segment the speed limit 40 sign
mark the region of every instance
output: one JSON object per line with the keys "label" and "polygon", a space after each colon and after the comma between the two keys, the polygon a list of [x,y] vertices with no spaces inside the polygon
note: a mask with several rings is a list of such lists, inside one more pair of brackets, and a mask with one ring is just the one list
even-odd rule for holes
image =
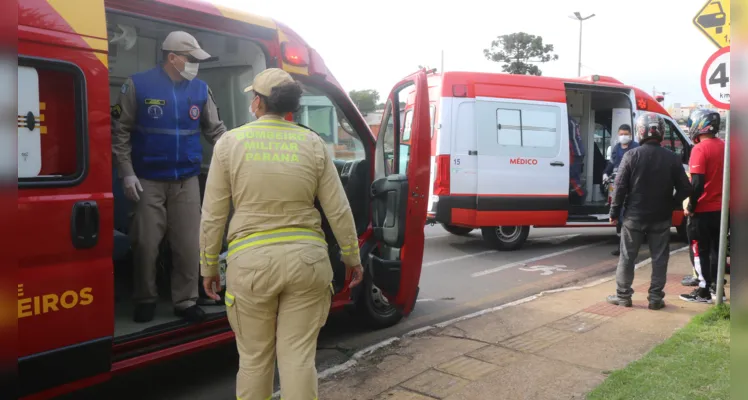
{"label": "speed limit 40 sign", "polygon": [[707,61],[702,69],[701,78],[701,86],[703,94],[711,104],[718,108],[729,110],[730,106],[730,45],[716,51]]}

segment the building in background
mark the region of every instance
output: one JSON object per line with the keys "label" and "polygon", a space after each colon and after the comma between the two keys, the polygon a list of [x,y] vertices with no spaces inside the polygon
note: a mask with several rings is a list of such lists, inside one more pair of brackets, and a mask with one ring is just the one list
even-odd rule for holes
{"label": "building in background", "polygon": [[725,110],[719,110],[711,105],[707,104],[703,104],[693,103],[689,105],[683,105],[680,103],[673,103],[671,107],[668,108],[668,112],[671,116],[674,119],[683,125],[685,125],[685,123],[692,111],[698,108],[704,108],[714,110],[720,113],[723,119],[725,116]]}

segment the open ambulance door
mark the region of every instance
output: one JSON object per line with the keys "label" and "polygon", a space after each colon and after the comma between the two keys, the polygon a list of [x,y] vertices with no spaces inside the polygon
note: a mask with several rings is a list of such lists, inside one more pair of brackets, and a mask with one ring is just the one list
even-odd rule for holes
{"label": "open ambulance door", "polygon": [[[376,143],[374,180],[371,189],[373,234],[379,249],[369,256],[369,269],[373,282],[384,294],[388,301],[406,316],[412,311],[417,297],[424,247],[424,232],[430,171],[430,122],[427,78],[425,72],[419,71],[400,82],[394,87],[387,101]],[[406,101],[409,94],[414,96],[411,122],[406,126],[402,106]],[[408,144],[402,143],[406,128],[407,132]]]}

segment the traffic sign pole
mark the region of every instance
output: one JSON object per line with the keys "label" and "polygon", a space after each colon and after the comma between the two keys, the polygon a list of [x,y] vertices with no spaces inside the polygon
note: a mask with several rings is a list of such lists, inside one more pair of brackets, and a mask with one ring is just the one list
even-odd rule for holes
{"label": "traffic sign pole", "polygon": [[726,111],[725,145],[722,200],[721,211],[720,234],[717,277],[716,288],[716,305],[722,304],[724,291],[724,279],[726,267],[727,249],[727,237],[729,226],[729,209],[730,187],[730,112]]}
{"label": "traffic sign pole", "polygon": [[719,49],[708,59],[703,68],[700,81],[703,94],[712,105],[718,108],[726,110],[725,147],[723,170],[723,184],[721,210],[719,247],[718,256],[718,265],[716,287],[716,305],[723,304],[724,286],[724,278],[726,266],[727,250],[727,239],[729,227],[730,171],[730,51],[730,45]]}

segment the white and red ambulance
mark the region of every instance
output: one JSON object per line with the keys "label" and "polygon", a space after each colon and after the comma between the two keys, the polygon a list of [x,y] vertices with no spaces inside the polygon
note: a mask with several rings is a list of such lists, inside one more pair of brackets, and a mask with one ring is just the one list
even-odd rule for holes
{"label": "white and red ambulance", "polygon": [[[494,73],[447,72],[429,75],[429,93],[432,121],[432,153],[433,163],[428,211],[430,223],[440,223],[451,233],[462,235],[480,227],[485,241],[501,251],[519,249],[528,236],[530,227],[597,227],[610,226],[608,218],[609,204],[608,195],[601,190],[603,171],[608,161],[607,148],[616,143],[618,129],[622,123],[631,125],[638,113],[645,111],[661,114],[666,121],[667,131],[662,145],[681,155],[686,169],[692,143],[663,107],[647,93],[610,77],[596,76],[571,79]],[[585,193],[581,198],[570,197],[570,119],[578,127],[585,154],[574,161],[581,164],[580,184]],[[681,208],[673,211],[673,224],[681,235],[685,232]],[[407,143],[411,106],[409,98],[406,104],[402,140]]]}

